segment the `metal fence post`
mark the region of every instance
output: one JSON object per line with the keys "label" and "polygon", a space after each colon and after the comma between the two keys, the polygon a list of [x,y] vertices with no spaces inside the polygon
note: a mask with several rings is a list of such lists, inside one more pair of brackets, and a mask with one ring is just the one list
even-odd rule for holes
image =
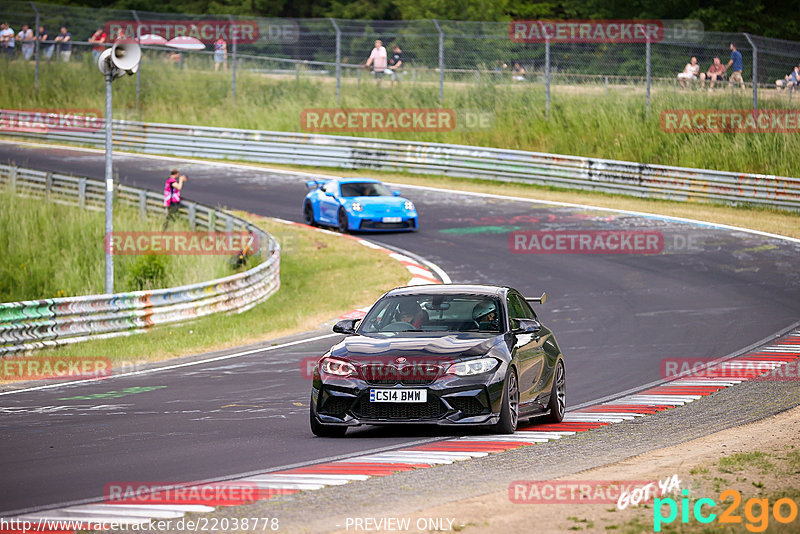
{"label": "metal fence post", "polygon": [[649,33],[645,32],[646,34],[646,114],[649,114],[650,109],[651,97],[651,43]]}
{"label": "metal fence post", "polygon": [[444,34],[437,20],[432,18],[439,35],[439,94],[440,106],[443,101],[443,93],[444,71]]}
{"label": "metal fence post", "polygon": [[142,222],[146,221],[147,217],[147,196],[146,191],[142,190],[139,193],[139,217]]}
{"label": "metal fence post", "polygon": [[341,32],[339,26],[333,18],[329,18],[336,32],[335,42],[336,46],[336,98],[337,106],[340,106],[340,97],[341,75]]}
{"label": "metal fence post", "polygon": [[196,228],[196,218],[197,206],[193,203],[189,203],[188,208],[188,213],[190,230],[194,231]]}
{"label": "metal fence post", "polygon": [[551,81],[550,77],[551,73],[550,56],[550,44],[549,35],[545,34],[545,73],[546,95],[546,120],[549,121],[550,105],[550,85]]}
{"label": "metal fence post", "polygon": [[[136,22],[136,39],[137,45],[141,46],[141,23],[136,10],[130,10]],[[140,100],[141,74],[141,67],[142,61],[140,61],[137,69],[136,76],[136,99],[138,104]]]}
{"label": "metal fence post", "polygon": [[86,206],[86,194],[87,178],[80,178],[78,185],[78,205],[80,209],[84,209]]}
{"label": "metal fence post", "polygon": [[51,198],[52,187],[53,183],[53,176],[51,172],[47,172],[45,176],[45,199],[49,202]]}
{"label": "metal fence post", "polygon": [[238,32],[234,23],[232,16],[228,15],[229,20],[231,24],[232,52],[232,95],[235,99],[236,93],[236,78],[237,56],[237,40]]}
{"label": "metal fence post", "polygon": [[754,120],[757,119],[758,101],[758,49],[748,33],[743,34],[751,46],[753,51],[752,54],[752,67],[753,71],[752,75],[753,79],[753,112]]}
{"label": "metal fence post", "polygon": [[14,195],[16,191],[17,166],[12,163],[9,170],[9,188],[11,195]]}
{"label": "metal fence post", "polygon": [[30,3],[35,13],[35,28],[34,33],[35,37],[35,67],[34,86],[35,96],[38,97],[39,81],[40,50],[39,32],[40,20],[40,15],[38,10],[35,5],[35,3],[31,1]]}

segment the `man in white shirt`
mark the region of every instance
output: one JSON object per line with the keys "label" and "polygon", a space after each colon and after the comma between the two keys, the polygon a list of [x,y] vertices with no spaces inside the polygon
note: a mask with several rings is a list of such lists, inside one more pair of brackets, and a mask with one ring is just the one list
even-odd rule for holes
{"label": "man in white shirt", "polygon": [[20,41],[24,60],[30,60],[34,52],[35,38],[32,30],[26,23],[17,35],[16,40]]}
{"label": "man in white shirt", "polygon": [[367,68],[372,65],[374,74],[379,84],[384,72],[387,68],[388,64],[388,58],[386,49],[383,46],[381,40],[376,40],[372,51],[366,63]]}
{"label": "man in white shirt", "polygon": [[13,58],[14,53],[15,49],[14,31],[7,23],[3,23],[0,27],[0,46],[9,58]]}

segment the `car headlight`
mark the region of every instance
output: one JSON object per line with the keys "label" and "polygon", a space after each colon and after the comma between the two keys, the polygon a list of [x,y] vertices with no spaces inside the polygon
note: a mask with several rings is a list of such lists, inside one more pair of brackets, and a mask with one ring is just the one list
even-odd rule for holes
{"label": "car headlight", "polygon": [[414,204],[410,201],[406,200],[408,201],[405,201],[404,206],[405,210],[409,211],[413,211],[416,209],[415,208]]}
{"label": "car headlight", "polygon": [[360,212],[363,211],[363,206],[358,202],[353,202],[351,205],[351,209],[356,212]]}
{"label": "car headlight", "polygon": [[453,364],[449,367],[447,373],[459,376],[471,376],[491,371],[497,367],[499,360],[490,357],[461,362]]}
{"label": "car headlight", "polygon": [[322,360],[320,367],[321,372],[332,375],[342,377],[353,376],[357,374],[355,366],[348,362],[334,358],[327,357]]}

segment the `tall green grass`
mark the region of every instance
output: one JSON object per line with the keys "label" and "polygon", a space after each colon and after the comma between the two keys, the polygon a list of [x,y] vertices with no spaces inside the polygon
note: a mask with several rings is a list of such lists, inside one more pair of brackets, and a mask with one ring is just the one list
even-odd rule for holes
{"label": "tall green grass", "polygon": [[[546,121],[544,87],[539,83],[494,83],[485,77],[469,82],[448,82],[445,86],[443,106],[460,112],[468,110],[493,113],[494,120],[490,128],[458,128],[450,132],[408,133],[362,133],[366,136],[487,146],[726,170],[797,176],[794,156],[800,148],[800,135],[773,133],[680,134],[661,131],[660,111],[671,109],[747,109],[753,105],[750,90],[731,92],[725,84],[714,92],[675,89],[670,85],[653,87],[651,112],[646,113],[643,87],[612,87],[608,90],[601,85],[553,85],[550,118]],[[300,114],[306,108],[337,107],[333,79],[259,74],[245,69],[237,74],[237,96],[232,98],[230,73],[216,73],[199,67],[179,70],[165,61],[148,55],[142,66],[142,95],[137,103],[134,78],[123,78],[114,83],[115,117],[133,120],[300,132]],[[4,65],[5,90],[0,95],[0,106],[8,108],[43,108],[56,107],[104,109],[104,82],[96,67],[87,60],[70,64],[44,63],[41,68],[39,97],[33,95],[33,65],[15,61]],[[439,107],[438,88],[436,83],[406,81],[392,86],[387,80],[380,87],[365,74],[360,83],[352,76],[343,78],[340,107]],[[797,107],[797,99],[790,102],[787,94],[762,89],[761,109]]]}
{"label": "tall green grass", "polygon": [[[104,293],[104,213],[48,202],[41,199],[12,196],[5,191],[0,191],[0,302],[27,300]],[[170,287],[202,281],[233,274],[227,256],[167,255],[150,256],[132,255],[115,255],[115,292]],[[138,212],[126,207],[116,206],[114,216],[114,229],[118,232],[160,231],[163,220],[155,218],[140,222]],[[188,223],[180,221],[170,226],[169,231],[189,231]]]}

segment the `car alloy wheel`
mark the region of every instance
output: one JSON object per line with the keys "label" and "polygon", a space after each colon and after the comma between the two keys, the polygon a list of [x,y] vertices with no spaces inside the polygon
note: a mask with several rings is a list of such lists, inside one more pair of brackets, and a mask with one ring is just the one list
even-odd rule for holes
{"label": "car alloy wheel", "polygon": [[306,202],[304,206],[303,215],[303,219],[306,225],[315,226],[315,222],[313,212],[313,208],[309,202]]}
{"label": "car alloy wheel", "polygon": [[563,362],[559,361],[556,368],[554,376],[554,381],[548,406],[550,413],[548,418],[550,422],[559,423],[563,421],[566,407],[566,389],[565,372]]}
{"label": "car alloy wheel", "polygon": [[341,233],[347,233],[349,229],[348,223],[347,214],[344,208],[340,208],[338,215],[338,228]]}
{"label": "car alloy wheel", "polygon": [[517,378],[515,369],[509,368],[504,387],[504,396],[500,413],[500,418],[493,430],[497,433],[507,434],[514,433],[517,427],[519,412],[519,391]]}

